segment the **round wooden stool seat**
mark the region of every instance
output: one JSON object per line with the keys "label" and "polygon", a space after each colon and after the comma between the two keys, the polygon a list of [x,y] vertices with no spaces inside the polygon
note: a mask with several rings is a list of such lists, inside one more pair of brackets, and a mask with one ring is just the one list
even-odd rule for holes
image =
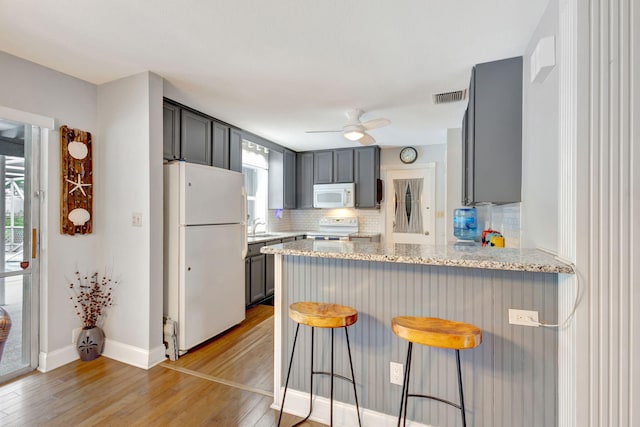
{"label": "round wooden stool seat", "polygon": [[296,302],[289,305],[289,317],[294,321],[311,327],[328,328],[337,328],[350,326],[357,321],[358,313],[355,309],[350,307],[336,304],[311,302]]}
{"label": "round wooden stool seat", "polygon": [[392,318],[392,330],[398,336],[408,341],[427,346],[458,350],[474,348],[482,342],[482,332],[480,328],[470,324],[437,318],[424,317],[400,316]]}

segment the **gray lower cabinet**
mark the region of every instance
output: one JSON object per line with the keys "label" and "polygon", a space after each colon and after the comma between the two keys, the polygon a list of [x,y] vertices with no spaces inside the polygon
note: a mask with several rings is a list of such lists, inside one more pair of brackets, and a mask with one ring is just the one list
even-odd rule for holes
{"label": "gray lower cabinet", "polygon": [[163,104],[163,158],[166,160],[173,160],[180,159],[180,109],[178,106],[165,102]]}
{"label": "gray lower cabinet", "polygon": [[303,152],[297,154],[296,187],[296,201],[298,209],[304,209],[313,208],[313,196],[314,174],[314,152]]}
{"label": "gray lower cabinet", "polygon": [[521,201],[522,113],[522,56],[477,65],[473,68],[469,92],[469,105],[463,119],[463,179],[463,205],[471,205],[488,202],[501,204]]}
{"label": "gray lower cabinet", "polygon": [[265,278],[266,256],[264,253],[250,258],[250,282],[249,289],[250,293],[249,304],[253,304],[266,298],[265,287]]}
{"label": "gray lower cabinet", "polygon": [[242,131],[238,129],[234,128],[229,128],[229,169],[238,172],[242,172]]}
{"label": "gray lower cabinet", "polygon": [[208,117],[183,109],[181,109],[181,156],[184,161],[206,165],[211,165],[211,121]]}
{"label": "gray lower cabinet", "polygon": [[356,192],[355,205],[356,208],[379,208],[378,190],[378,186],[380,166],[380,148],[376,146],[355,149],[355,194]]}
{"label": "gray lower cabinet", "polygon": [[212,130],[212,160],[211,165],[220,168],[229,169],[229,127],[221,123],[213,121]]}

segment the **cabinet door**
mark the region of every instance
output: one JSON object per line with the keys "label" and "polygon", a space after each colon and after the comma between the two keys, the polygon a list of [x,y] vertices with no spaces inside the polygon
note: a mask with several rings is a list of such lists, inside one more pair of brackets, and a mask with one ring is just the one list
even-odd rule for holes
{"label": "cabinet door", "polygon": [[340,149],[333,151],[333,170],[334,174],[333,178],[333,182],[338,183],[349,183],[354,182],[354,149]]}
{"label": "cabinet door", "polygon": [[265,279],[266,257],[265,253],[251,258],[250,275],[251,273],[250,293],[251,297],[250,302],[252,304],[264,299],[266,295],[265,292]]}
{"label": "cabinet door", "polygon": [[328,184],[333,182],[333,151],[319,151],[314,153],[314,184]]}
{"label": "cabinet door", "polygon": [[251,258],[245,258],[245,305],[248,306],[251,304]]}
{"label": "cabinet door", "polygon": [[296,209],[296,153],[292,151],[286,150],[284,152],[283,189],[284,191],[284,209]]}
{"label": "cabinet door", "polygon": [[163,105],[163,158],[166,160],[174,160],[180,158],[180,108],[170,103],[164,102]]}
{"label": "cabinet door", "polygon": [[209,165],[211,164],[211,119],[184,109],[181,112],[181,151],[182,159],[188,162]]}
{"label": "cabinet door", "polygon": [[475,68],[473,122],[473,137],[469,136],[468,148],[473,159],[467,164],[474,183],[469,189],[473,203],[491,202],[496,203],[511,203],[521,201],[522,119],[522,56],[483,64],[478,64]]}
{"label": "cabinet door", "polygon": [[238,172],[242,172],[242,132],[238,129],[230,128],[229,137],[229,169]]}
{"label": "cabinet door", "polygon": [[375,208],[380,207],[377,198],[377,182],[379,178],[380,162],[380,157],[379,146],[359,148],[355,150],[355,190],[356,194],[355,203],[355,208]]}
{"label": "cabinet door", "polygon": [[297,153],[296,190],[297,208],[313,208],[313,195],[314,173],[314,153],[312,152]]}
{"label": "cabinet door", "polygon": [[213,122],[213,131],[212,154],[212,166],[227,169],[229,169],[229,127],[217,122]]}

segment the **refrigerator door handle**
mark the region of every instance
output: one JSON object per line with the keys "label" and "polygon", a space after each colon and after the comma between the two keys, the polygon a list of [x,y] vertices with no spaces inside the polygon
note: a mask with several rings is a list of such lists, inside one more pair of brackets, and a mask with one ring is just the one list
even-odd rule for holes
{"label": "refrigerator door handle", "polygon": [[242,259],[246,258],[248,251],[248,240],[247,221],[248,217],[247,208],[247,194],[244,185],[241,189],[242,216],[243,215],[241,223],[243,227],[242,237],[243,241],[242,248]]}

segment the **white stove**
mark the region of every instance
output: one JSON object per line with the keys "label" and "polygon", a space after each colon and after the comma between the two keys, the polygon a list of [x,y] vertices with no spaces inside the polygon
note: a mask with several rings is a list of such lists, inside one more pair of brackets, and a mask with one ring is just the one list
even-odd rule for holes
{"label": "white stove", "polygon": [[307,232],[306,234],[308,239],[321,240],[349,240],[349,235],[353,233],[357,233],[359,225],[357,217],[322,217],[319,222],[319,231]]}

